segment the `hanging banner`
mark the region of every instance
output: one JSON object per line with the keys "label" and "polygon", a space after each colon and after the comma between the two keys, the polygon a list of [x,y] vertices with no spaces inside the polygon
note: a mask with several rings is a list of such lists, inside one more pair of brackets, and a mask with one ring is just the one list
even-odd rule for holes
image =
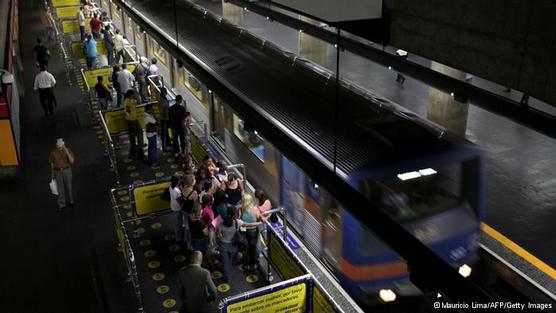
{"label": "hanging banner", "polygon": [[[83,44],[84,43],[76,41],[78,42],[72,42],[71,46],[72,50],[72,53],[75,58],[85,58]],[[98,40],[100,41],[96,41],[97,53],[97,55],[106,54],[106,49],[104,40]]]}
{"label": "hanging banner", "polygon": [[71,18],[75,18],[80,8],[80,6],[67,6],[65,7],[57,7],[56,10],[56,16],[61,19]]}
{"label": "hanging banner", "polygon": [[[125,118],[125,113],[123,109],[115,109],[117,110],[108,111],[104,113],[105,121],[110,134],[116,134],[122,132],[128,131],[128,122]],[[144,111],[144,106],[138,106],[137,109],[137,114],[139,123],[142,128],[144,128],[144,117],[143,119]]]}
{"label": "hanging banner", "polygon": [[[72,19],[68,20],[63,20],[62,23],[62,29],[64,33],[78,33],[80,32],[79,27],[79,23],[77,19]],[[85,32],[90,32],[90,19],[86,19],[85,22]]]}
{"label": "hanging banner", "polygon": [[237,297],[233,297],[225,300],[222,306],[221,312],[230,313],[242,313],[246,312],[253,313],[281,312],[298,313],[302,313],[306,312],[308,307],[307,300],[307,296],[311,287],[311,279],[309,274],[303,277],[262,288],[250,294],[243,294]]}
{"label": "hanging banner", "polygon": [[81,4],[81,0],[51,0],[53,6],[55,7],[74,6],[80,6]]}
{"label": "hanging banner", "polygon": [[170,182],[164,182],[156,184],[137,187],[133,190],[133,194],[135,201],[135,208],[136,212],[139,216],[158,212],[166,210],[170,208],[170,202],[161,200],[161,195],[166,188],[170,187]]}
{"label": "hanging banner", "polygon": [[283,242],[280,238],[278,238],[274,231],[269,231],[269,253],[271,261],[275,265],[283,279],[288,279],[300,276],[306,274],[304,270],[297,262],[291,251],[285,248]]}

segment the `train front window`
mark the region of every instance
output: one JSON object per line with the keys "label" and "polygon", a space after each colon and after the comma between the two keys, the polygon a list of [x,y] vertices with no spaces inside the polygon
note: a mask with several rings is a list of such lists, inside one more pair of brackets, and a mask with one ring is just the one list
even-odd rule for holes
{"label": "train front window", "polygon": [[453,166],[445,168],[426,168],[414,171],[400,173],[386,178],[365,182],[364,185],[365,195],[381,209],[387,213],[397,221],[402,222],[425,218],[447,210],[461,206],[463,202],[461,195],[461,183],[462,179],[460,166]]}

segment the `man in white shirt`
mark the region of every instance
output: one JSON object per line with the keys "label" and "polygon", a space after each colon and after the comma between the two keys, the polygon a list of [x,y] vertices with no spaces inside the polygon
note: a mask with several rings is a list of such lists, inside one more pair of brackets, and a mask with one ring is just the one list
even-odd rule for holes
{"label": "man in white shirt", "polygon": [[81,5],[80,9],[77,14],[77,18],[79,23],[80,34],[81,38],[81,41],[82,43],[85,39],[85,20],[84,7],[82,6]]}
{"label": "man in white shirt", "polygon": [[46,70],[46,64],[40,64],[40,72],[35,76],[34,85],[34,90],[38,90],[39,92],[40,101],[45,113],[45,116],[52,115],[54,110],[53,104],[55,100],[54,98],[53,89],[56,84],[56,80],[53,75]]}
{"label": "man in white shirt", "polygon": [[114,43],[115,59],[115,63],[118,64],[120,63],[120,58],[121,58],[123,62],[124,58],[123,55],[124,49],[124,39],[122,35],[121,34],[119,29],[116,29],[115,34],[113,39]]}
{"label": "man in white shirt", "polygon": [[128,90],[133,89],[134,81],[135,83],[135,78],[131,72],[127,69],[127,65],[126,64],[122,64],[122,69],[118,75],[118,83],[120,84],[120,88],[122,93],[125,94]]}
{"label": "man in white shirt", "polygon": [[157,121],[153,116],[154,112],[151,104],[147,104],[145,107],[144,120],[146,135],[148,142],[148,165],[153,169],[160,168],[156,165],[157,153],[157,134],[160,129],[160,127]]}

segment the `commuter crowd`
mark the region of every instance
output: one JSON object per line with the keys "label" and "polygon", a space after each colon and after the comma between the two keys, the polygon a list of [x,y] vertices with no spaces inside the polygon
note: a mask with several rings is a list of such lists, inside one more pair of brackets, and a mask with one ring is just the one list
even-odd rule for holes
{"label": "commuter crowd", "polygon": [[[188,276],[193,271],[211,271],[217,269],[222,270],[224,282],[229,283],[233,264],[242,264],[243,270],[252,271],[257,269],[261,246],[259,234],[266,229],[264,222],[272,216],[266,213],[273,208],[271,202],[262,190],[256,190],[254,196],[245,191],[242,180],[234,173],[228,172],[225,161],[215,162],[213,158],[207,155],[197,169],[191,165],[186,168],[184,177],[172,176],[171,185],[160,197],[164,200],[169,201],[174,223],[175,240],[191,253],[192,264],[180,270],[178,277],[179,290],[210,289],[216,293],[212,279],[197,281]],[[215,297],[190,297],[186,291],[179,294],[186,312],[212,312]]]}

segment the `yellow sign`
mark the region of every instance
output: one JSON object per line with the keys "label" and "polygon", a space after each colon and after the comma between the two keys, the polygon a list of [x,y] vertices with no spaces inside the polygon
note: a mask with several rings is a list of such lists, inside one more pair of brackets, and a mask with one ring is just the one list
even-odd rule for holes
{"label": "yellow sign", "polygon": [[[79,23],[77,19],[71,19],[67,20],[63,20],[62,23],[62,28],[64,33],[79,33]],[[85,22],[85,32],[90,32],[90,19],[86,19]]]}
{"label": "yellow sign", "polygon": [[306,283],[300,283],[300,284],[272,292],[268,294],[258,296],[227,306],[226,312],[231,313],[245,313],[243,312],[255,313],[262,312],[260,313],[279,312],[300,313],[305,312],[306,296]]}
{"label": "yellow sign", "polygon": [[313,288],[313,312],[316,313],[332,313],[336,312],[333,306],[330,302],[327,297],[316,284],[315,284]]}
{"label": "yellow sign", "polygon": [[[83,73],[84,74],[86,83],[89,88],[93,88],[96,85],[98,76],[102,76],[105,84],[110,84],[109,77],[112,77],[111,76],[113,72],[113,68],[111,67],[102,67],[97,69],[89,70],[84,70]],[[127,64],[127,66],[128,70],[132,71],[136,68],[134,64]]]}
{"label": "yellow sign", "polygon": [[57,7],[56,10],[56,14],[58,18],[62,19],[71,18],[75,18],[77,15],[78,10],[79,12],[80,6],[66,6],[64,7]]}
{"label": "yellow sign", "polygon": [[197,163],[201,163],[204,157],[208,154],[207,152],[200,142],[198,138],[194,135],[192,135],[191,138],[191,143],[192,155],[194,159]]}
{"label": "yellow sign", "polygon": [[276,266],[283,278],[284,279],[289,279],[297,277],[306,274],[303,270],[289,254],[285,249],[282,244],[279,240],[274,233],[269,232],[270,234],[269,249],[270,257],[272,261]]}
{"label": "yellow sign", "polygon": [[[72,50],[73,56],[77,58],[85,58],[84,51],[83,43],[79,42],[72,42],[71,46]],[[103,40],[98,40],[100,41],[96,41],[97,50],[97,54],[107,54],[106,50],[105,43]]]}
{"label": "yellow sign", "polygon": [[160,197],[164,190],[170,186],[170,182],[166,182],[157,184],[144,186],[135,188],[133,192],[135,200],[136,209],[137,215],[143,215],[157,212],[169,209],[169,202],[161,200]]}
{"label": "yellow sign", "polygon": [[52,0],[52,4],[54,7],[73,6],[79,6],[81,5],[81,1],[79,0]]}
{"label": "yellow sign", "polygon": [[[110,111],[105,112],[104,115],[105,121],[108,129],[111,134],[114,134],[122,132],[128,131],[128,123],[125,119],[125,113],[123,109],[118,110]],[[144,121],[143,117],[144,113],[144,107],[138,107],[137,109],[138,119],[140,126],[144,128]]]}
{"label": "yellow sign", "polygon": [[99,68],[91,70],[84,70],[83,73],[85,77],[86,85],[87,83],[88,88],[92,88],[96,85],[98,76],[102,76],[105,84],[109,84],[109,77],[112,75],[113,71],[112,67],[101,67],[103,68]]}

